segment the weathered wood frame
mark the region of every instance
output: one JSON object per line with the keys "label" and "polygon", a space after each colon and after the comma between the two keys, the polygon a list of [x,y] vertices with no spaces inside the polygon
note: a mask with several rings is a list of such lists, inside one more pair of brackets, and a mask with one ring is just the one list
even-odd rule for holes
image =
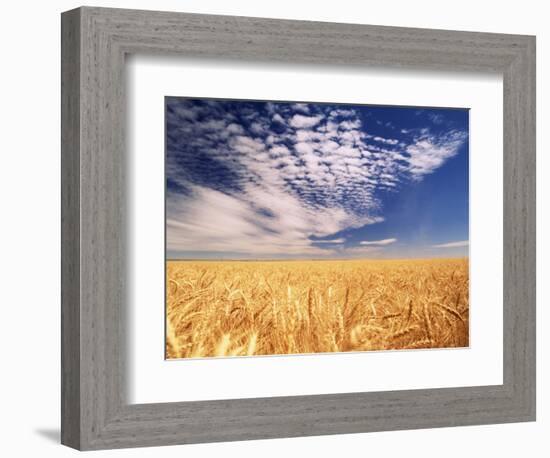
{"label": "weathered wood frame", "polygon": [[[82,7],[62,14],[62,443],[80,450],[331,434],[524,421],[535,420],[535,37],[525,36],[327,23]],[[282,62],[388,66],[455,71],[462,70],[503,73],[504,82],[504,385],[437,389],[135,405],[127,404],[125,393],[126,224],[125,213],[125,57],[129,53],[155,53]]]}

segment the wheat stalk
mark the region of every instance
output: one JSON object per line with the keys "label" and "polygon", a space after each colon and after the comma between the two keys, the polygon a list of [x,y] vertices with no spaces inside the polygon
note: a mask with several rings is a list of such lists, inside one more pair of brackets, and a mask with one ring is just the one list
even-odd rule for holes
{"label": "wheat stalk", "polygon": [[371,261],[367,260],[327,261],[232,262],[168,261],[166,292],[166,357],[171,358],[281,354],[412,348],[436,348],[468,345],[468,259],[423,260]]}

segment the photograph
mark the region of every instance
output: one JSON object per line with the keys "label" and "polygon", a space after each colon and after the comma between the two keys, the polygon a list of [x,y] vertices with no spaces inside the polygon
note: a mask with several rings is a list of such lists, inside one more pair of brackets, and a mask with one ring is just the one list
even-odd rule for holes
{"label": "photograph", "polygon": [[469,108],[461,107],[398,106],[297,101],[242,100],[166,96],[164,101],[165,127],[165,283],[165,311],[165,359],[285,355],[469,347],[469,239]]}

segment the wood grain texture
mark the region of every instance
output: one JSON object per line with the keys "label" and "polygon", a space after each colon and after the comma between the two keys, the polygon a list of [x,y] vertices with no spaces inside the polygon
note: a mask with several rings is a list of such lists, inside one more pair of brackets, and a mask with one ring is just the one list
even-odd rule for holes
{"label": "wood grain texture", "polygon": [[[62,200],[63,274],[62,313],[63,443],[81,450],[406,429],[534,420],[535,414],[535,37],[525,36],[264,19],[84,7],[62,14],[62,88],[62,144],[63,191]],[[126,178],[124,56],[130,53],[172,54],[189,57],[253,60],[269,63],[399,67],[459,71],[500,72],[504,77],[504,385],[492,386],[177,403],[129,405],[126,398],[125,340],[127,311]]]}
{"label": "wood grain texture", "polygon": [[78,448],[80,444],[80,341],[79,337],[80,315],[80,283],[79,279],[80,257],[79,246],[80,236],[79,189],[80,173],[79,161],[80,141],[80,15],[76,10],[65,14],[62,22],[61,39],[61,87],[62,91],[61,110],[62,121],[61,144],[61,175],[62,183],[61,206],[62,218],[61,225],[62,237],[61,250],[62,262],[61,281],[62,285],[61,298],[62,303],[61,350],[62,367],[61,382],[61,409],[62,413],[61,434],[62,443]]}

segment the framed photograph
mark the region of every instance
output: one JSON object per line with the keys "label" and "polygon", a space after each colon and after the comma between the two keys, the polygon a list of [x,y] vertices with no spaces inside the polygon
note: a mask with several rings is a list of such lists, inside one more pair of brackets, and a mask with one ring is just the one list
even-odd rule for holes
{"label": "framed photograph", "polygon": [[167,359],[459,347],[469,347],[469,209],[468,109],[324,104],[320,103],[166,98],[166,355]]}
{"label": "framed photograph", "polygon": [[62,444],[84,450],[529,421],[535,420],[535,38],[526,36],[83,7],[62,14]]}

